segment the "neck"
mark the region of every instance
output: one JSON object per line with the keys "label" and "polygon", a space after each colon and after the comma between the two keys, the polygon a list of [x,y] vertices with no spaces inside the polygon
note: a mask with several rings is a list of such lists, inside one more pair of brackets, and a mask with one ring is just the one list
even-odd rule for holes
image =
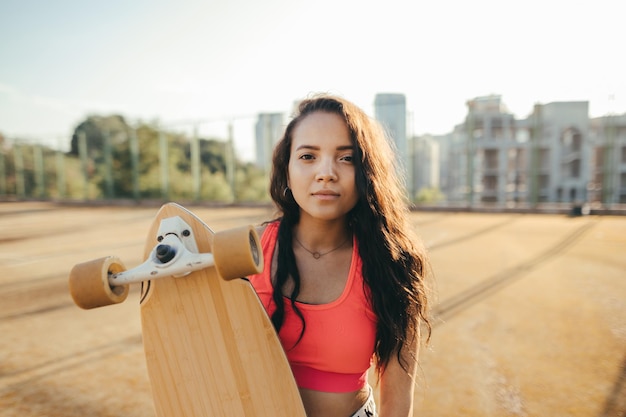
{"label": "neck", "polygon": [[350,239],[350,234],[345,219],[341,219],[330,221],[322,221],[315,219],[301,218],[299,223],[294,226],[293,235],[296,240],[309,251],[323,253],[338,247]]}

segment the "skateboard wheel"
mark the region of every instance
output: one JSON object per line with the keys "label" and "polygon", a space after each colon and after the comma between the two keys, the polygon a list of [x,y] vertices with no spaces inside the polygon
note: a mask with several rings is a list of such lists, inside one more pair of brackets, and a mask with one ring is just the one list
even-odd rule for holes
{"label": "skateboard wheel", "polygon": [[219,274],[223,279],[228,280],[245,277],[254,274],[261,273],[263,269],[263,258],[260,241],[256,232],[252,226],[247,227],[231,229],[219,232],[214,235],[213,244],[213,254],[216,268]]}
{"label": "skateboard wheel", "polygon": [[120,303],[127,298],[129,291],[129,285],[117,286],[112,287],[109,283],[109,276],[113,274],[125,271],[126,269],[122,262],[116,257],[110,256],[75,265],[70,273],[69,282],[70,292],[75,304],[84,309],[90,309],[103,306]]}

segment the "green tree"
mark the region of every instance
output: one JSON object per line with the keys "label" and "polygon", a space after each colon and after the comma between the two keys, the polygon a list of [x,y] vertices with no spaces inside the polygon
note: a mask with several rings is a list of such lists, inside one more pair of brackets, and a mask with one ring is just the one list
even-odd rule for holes
{"label": "green tree", "polygon": [[105,134],[109,137],[113,146],[126,140],[129,126],[127,124],[123,116],[119,115],[101,116],[95,115],[91,115],[76,127],[70,143],[70,155],[79,156],[79,133],[85,133],[89,157],[100,163],[103,155],[105,140]]}
{"label": "green tree", "polygon": [[[200,196],[195,193],[191,159],[192,139],[184,134],[158,130],[155,126],[143,123],[133,128],[127,125],[123,117],[118,115],[104,117],[92,115],[78,125],[72,137],[70,156],[77,160],[80,167],[79,137],[84,134],[87,142],[87,179],[89,184],[95,184],[99,192],[97,198],[112,197],[131,198],[135,196],[135,181],[138,182],[139,198],[159,199],[163,198],[188,200],[199,197],[201,200],[227,202],[238,201],[268,201],[267,185],[264,174],[252,164],[242,164],[239,160],[234,161],[235,184],[233,190],[227,178],[227,158],[225,142],[214,138],[198,139],[200,158]],[[165,175],[162,164],[161,137],[167,142],[167,170]],[[137,140],[138,158],[133,157],[133,138]],[[167,181],[167,195],[163,194],[163,180]],[[133,172],[133,161],[137,161],[136,172]],[[78,187],[69,187],[73,190]]]}
{"label": "green tree", "polygon": [[269,187],[264,171],[252,163],[248,163],[239,167],[236,173],[235,184],[237,200],[247,202],[270,202]]}

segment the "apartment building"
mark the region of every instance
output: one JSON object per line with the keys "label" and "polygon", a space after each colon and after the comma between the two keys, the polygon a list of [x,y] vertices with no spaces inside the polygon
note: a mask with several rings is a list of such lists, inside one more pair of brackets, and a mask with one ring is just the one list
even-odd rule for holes
{"label": "apartment building", "polygon": [[588,102],[558,102],[535,106],[532,114],[526,120],[518,122],[518,130],[527,128],[529,139],[527,146],[528,162],[526,166],[528,182],[528,202],[532,204],[542,202],[582,203],[588,201],[587,188],[591,178],[591,160],[592,148],[589,136]]}
{"label": "apartment building", "polygon": [[523,199],[527,191],[522,169],[526,158],[523,145],[524,137],[516,135],[516,121],[503,104],[500,96],[485,96],[467,101],[468,112],[464,123],[457,125],[451,134],[441,138],[443,148],[447,150],[447,154],[442,162],[442,190],[450,202],[471,205],[479,203],[501,203],[514,202]]}
{"label": "apartment building", "polygon": [[589,192],[589,202],[593,204],[600,204],[606,206],[614,204],[626,204],[626,114],[620,115],[611,115],[590,119],[590,139],[593,149],[591,161],[591,181],[588,188]]}
{"label": "apartment building", "polygon": [[589,136],[588,102],[558,102],[536,105],[529,116],[524,119],[517,119],[508,110],[498,95],[474,98],[467,102],[468,112],[464,123],[457,125],[452,133],[446,138],[448,152],[446,164],[448,177],[442,189],[450,201],[469,205],[480,204],[492,204],[504,206],[550,202],[581,203],[589,200],[588,188],[591,178],[591,164],[593,148]]}

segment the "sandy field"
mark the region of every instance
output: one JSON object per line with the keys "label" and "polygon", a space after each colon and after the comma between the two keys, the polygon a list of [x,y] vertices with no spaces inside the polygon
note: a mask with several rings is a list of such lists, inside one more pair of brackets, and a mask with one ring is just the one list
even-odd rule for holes
{"label": "sandy field", "polygon": [[[415,416],[525,416],[626,417],[626,217],[414,212],[411,219],[430,250],[436,280],[435,324],[431,344],[422,349],[418,384],[415,394]],[[0,417],[62,416],[69,417],[100,416],[153,417],[154,412],[144,360],[139,317],[138,288],[133,288],[126,303],[88,311],[75,307],[68,292],[68,274],[74,264],[108,255],[117,255],[130,267],[140,264],[144,239],[157,207],[80,207],[33,202],[0,204]],[[215,230],[260,222],[272,216],[270,209],[189,207]]]}

